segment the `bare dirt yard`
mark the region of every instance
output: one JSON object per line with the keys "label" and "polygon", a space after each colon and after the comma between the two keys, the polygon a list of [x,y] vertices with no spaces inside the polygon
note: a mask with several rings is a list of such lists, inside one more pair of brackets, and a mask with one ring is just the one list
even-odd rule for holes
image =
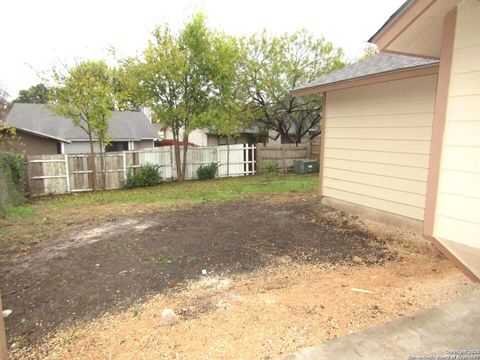
{"label": "bare dirt yard", "polygon": [[[35,244],[18,256],[1,259],[0,266],[4,307],[14,312],[6,320],[9,345],[12,359],[274,359],[295,350],[382,323],[450,299],[474,288],[466,278],[417,234],[367,221],[320,205],[317,196],[310,194],[284,194],[280,196],[256,195],[241,200],[203,203],[174,209],[163,209],[135,216],[116,217],[64,231],[55,241]],[[160,315],[165,308],[173,309],[177,316],[176,323],[166,324]]]}

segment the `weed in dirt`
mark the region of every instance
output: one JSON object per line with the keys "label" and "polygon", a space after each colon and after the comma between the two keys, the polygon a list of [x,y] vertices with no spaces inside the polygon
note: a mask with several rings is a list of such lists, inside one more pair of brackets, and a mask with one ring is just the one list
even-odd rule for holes
{"label": "weed in dirt", "polygon": [[160,256],[155,256],[151,257],[151,260],[156,264],[160,266],[165,266],[174,262],[177,259],[173,256],[163,255],[158,255]]}
{"label": "weed in dirt", "polygon": [[190,263],[199,261],[201,259],[197,256],[191,256],[187,258],[187,263]]}

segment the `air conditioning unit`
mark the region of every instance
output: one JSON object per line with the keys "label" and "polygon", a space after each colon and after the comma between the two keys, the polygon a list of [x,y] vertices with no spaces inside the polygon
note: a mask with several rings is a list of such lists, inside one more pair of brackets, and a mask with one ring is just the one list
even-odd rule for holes
{"label": "air conditioning unit", "polygon": [[306,174],[307,173],[318,173],[319,169],[319,164],[317,160],[303,159],[299,159],[301,160],[294,160],[294,173]]}

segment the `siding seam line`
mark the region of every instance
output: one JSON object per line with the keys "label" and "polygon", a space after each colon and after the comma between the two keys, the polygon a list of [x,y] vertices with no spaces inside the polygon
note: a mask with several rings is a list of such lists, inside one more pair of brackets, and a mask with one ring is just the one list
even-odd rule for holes
{"label": "siding seam line", "polygon": [[423,210],[423,208],[418,206],[404,203],[396,201],[386,199],[372,196],[362,194],[336,188],[328,186],[324,186],[324,188],[326,188],[351,194],[358,195],[369,198],[375,199],[392,203],[402,205],[411,207],[416,209]]}
{"label": "siding seam line", "polygon": [[358,160],[354,160],[342,158],[338,158],[325,156],[325,159],[338,160],[349,161],[358,163],[358,162],[362,163],[366,163],[384,165],[396,166],[405,167],[409,167],[417,169],[421,169],[428,170],[428,167],[423,167],[408,165],[401,165],[389,163],[374,162],[370,161]]}
{"label": "siding seam line", "polygon": [[[326,178],[334,180],[341,181],[353,184],[360,185],[368,186],[376,188],[378,188],[386,190],[395,191],[406,194],[415,195],[423,197],[425,197],[425,194],[420,194],[407,191],[406,191],[380,186],[375,185],[375,186],[363,183],[353,181],[349,180],[335,178],[327,176],[324,177]],[[370,195],[365,195],[368,196]]]}
{"label": "siding seam line", "polygon": [[379,176],[387,178],[391,178],[404,180],[417,182],[421,183],[426,184],[426,180],[417,180],[395,176],[378,174],[366,172],[365,171],[351,170],[334,167],[328,166],[325,167],[325,168],[337,170],[346,171],[353,173],[358,173],[370,175]]}
{"label": "siding seam line", "polygon": [[384,114],[377,114],[379,113],[374,114],[362,115],[342,116],[334,116],[331,118],[357,118],[366,117],[373,116],[371,117],[388,116],[394,116],[413,115],[432,115],[433,117],[433,112],[414,112],[410,113],[406,113],[390,114],[392,113]]}
{"label": "siding seam line", "polygon": [[329,147],[325,147],[325,149],[342,150],[346,150],[363,151],[367,151],[381,153],[392,153],[396,154],[413,155],[417,155],[428,156],[429,154],[430,153],[425,153],[405,152],[398,152],[394,151],[376,150],[368,149],[348,148],[343,148]]}

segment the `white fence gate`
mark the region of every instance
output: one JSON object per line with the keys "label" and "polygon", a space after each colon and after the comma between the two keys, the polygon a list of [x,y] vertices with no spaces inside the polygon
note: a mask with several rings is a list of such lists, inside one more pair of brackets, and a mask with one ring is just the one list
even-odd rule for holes
{"label": "white fence gate", "polygon": [[255,146],[251,145],[238,144],[234,145],[224,146],[219,146],[217,154],[219,167],[218,171],[219,177],[236,176],[241,176],[255,174]]}

